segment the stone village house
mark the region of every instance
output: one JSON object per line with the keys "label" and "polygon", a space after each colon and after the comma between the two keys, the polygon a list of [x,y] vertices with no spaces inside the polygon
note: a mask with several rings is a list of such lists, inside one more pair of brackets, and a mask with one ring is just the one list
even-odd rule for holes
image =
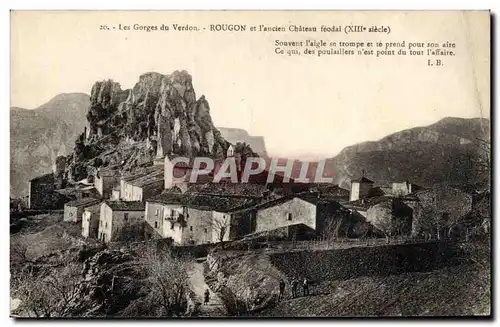
{"label": "stone village house", "polygon": [[83,212],[82,219],[82,236],[85,238],[92,238],[97,239],[98,234],[99,222],[99,217],[100,213],[101,203],[98,203],[85,208]]}
{"label": "stone village house", "polygon": [[120,173],[118,169],[110,167],[111,168],[105,167],[106,168],[101,168],[96,172],[94,180],[94,185],[97,191],[103,198],[108,199],[110,198],[112,190],[115,185],[119,183],[120,179]]}
{"label": "stone village house", "polygon": [[171,192],[165,192],[157,196],[148,199],[146,203],[146,222],[156,234],[150,237],[171,238],[175,244],[180,245],[213,243],[230,240],[231,230],[233,227],[232,212],[246,206],[255,204],[254,200],[246,198],[241,198],[226,196],[219,196],[200,194],[183,194]]}
{"label": "stone village house", "polygon": [[[143,201],[151,196],[161,193],[164,188],[164,177],[163,166],[152,166],[141,169],[140,171],[124,176],[120,180],[120,199],[124,201]],[[114,197],[116,197],[115,193]]]}
{"label": "stone village house", "polygon": [[98,238],[101,242],[124,241],[128,241],[139,238],[143,235],[144,219],[145,212],[144,214],[145,207],[143,203],[138,201],[127,202],[121,201],[106,201],[101,204],[99,217]]}
{"label": "stone village house", "polygon": [[93,198],[84,198],[68,202],[64,206],[64,216],[63,220],[73,222],[80,222],[85,208],[91,206],[100,202],[101,200]]}
{"label": "stone village house", "polygon": [[29,191],[28,200],[28,207],[31,209],[38,209],[44,207],[44,203],[43,199],[45,194],[52,192],[55,188],[55,179],[53,173],[49,173],[41,176],[39,176],[30,180],[28,186]]}
{"label": "stone village house", "polygon": [[374,182],[370,180],[363,176],[361,178],[352,180],[351,182],[351,186],[350,195],[349,201],[354,201],[368,197],[369,197],[371,191],[373,187]]}
{"label": "stone village house", "polygon": [[291,237],[298,239],[307,239],[317,237],[323,237],[330,227],[333,222],[338,221],[343,225],[345,233],[351,228],[350,216],[348,215],[349,211],[342,207],[337,201],[319,196],[319,194],[303,194],[299,195],[289,195],[263,202],[252,207],[243,209],[232,213],[235,224],[239,228],[234,228],[230,238],[234,239],[238,239],[250,234],[257,235],[261,233],[272,235],[271,231],[275,230],[277,234],[290,238]]}
{"label": "stone village house", "polygon": [[125,201],[139,201],[143,202],[148,198],[161,193],[164,189],[164,185],[163,172],[153,173],[149,175],[140,177],[136,179],[126,182],[124,186],[124,193],[121,198]]}

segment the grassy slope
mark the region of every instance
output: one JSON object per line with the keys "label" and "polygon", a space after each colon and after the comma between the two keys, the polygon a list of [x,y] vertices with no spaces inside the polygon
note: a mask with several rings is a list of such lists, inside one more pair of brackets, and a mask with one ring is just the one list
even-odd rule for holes
{"label": "grassy slope", "polygon": [[[491,302],[490,284],[491,285],[487,251],[479,257],[485,260],[477,260],[477,264],[464,264],[427,272],[405,274],[386,276],[363,277],[340,281],[324,281],[317,289],[319,293],[313,296],[291,299],[290,282],[282,271],[272,264],[269,255],[264,251],[242,254],[228,252],[217,254],[226,259],[218,271],[223,272],[227,285],[241,301],[246,302],[249,309],[254,311],[249,315],[260,316],[282,316],[286,317],[309,316],[324,316],[331,317],[354,316],[414,316],[489,315]],[[280,278],[286,281],[286,299],[275,306],[275,302]],[[258,309],[263,307],[268,308],[263,311]],[[480,244],[481,248],[485,248],[485,244]]]}
{"label": "grassy slope", "polygon": [[321,287],[318,295],[293,299],[288,298],[275,307],[260,314],[266,316],[328,316],[332,317],[351,316],[419,316],[480,315],[488,315],[490,311],[490,284],[489,271],[485,269],[478,270],[477,266],[462,265],[424,273],[410,273],[385,277],[364,277],[350,280],[325,282]]}

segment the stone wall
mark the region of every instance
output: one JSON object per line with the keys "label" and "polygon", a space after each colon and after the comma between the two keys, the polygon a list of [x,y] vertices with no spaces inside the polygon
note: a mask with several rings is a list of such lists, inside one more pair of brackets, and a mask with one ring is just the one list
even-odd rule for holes
{"label": "stone wall", "polygon": [[345,280],[365,276],[384,276],[412,272],[422,272],[441,268],[450,265],[457,264],[460,254],[460,250],[452,244],[436,242],[432,243],[393,245],[321,251],[310,251],[290,252],[270,254],[271,262],[290,278],[301,278],[306,277],[311,280]]}

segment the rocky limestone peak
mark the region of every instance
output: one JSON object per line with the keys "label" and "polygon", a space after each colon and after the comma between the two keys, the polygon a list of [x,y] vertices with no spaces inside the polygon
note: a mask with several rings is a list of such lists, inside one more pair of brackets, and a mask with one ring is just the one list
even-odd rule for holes
{"label": "rocky limestone peak", "polygon": [[111,106],[115,106],[121,101],[120,96],[122,92],[120,84],[112,81],[113,80],[103,80],[105,81],[96,82],[93,86],[91,92],[91,105],[99,105],[104,108],[107,108]]}
{"label": "rocky limestone peak", "polygon": [[[123,161],[136,162],[152,161],[152,158],[161,159],[167,155],[204,156],[223,158],[230,144],[214,126],[210,113],[210,106],[204,94],[197,100],[190,73],[183,70],[167,74],[152,72],[142,74],[132,89],[122,90],[119,83],[109,80],[95,82],[91,92],[91,103],[87,116],[90,132],[83,142],[81,137],[75,151],[73,166],[80,166],[79,172],[88,171],[88,165],[99,157],[104,164],[116,164]],[[140,144],[148,144],[141,150],[135,149],[133,154],[125,154],[125,150],[116,151],[116,149],[133,148],[133,142]],[[103,155],[112,151],[114,156],[103,157]],[[84,178],[84,172],[73,178]],[[128,159],[130,155],[136,158]]]}

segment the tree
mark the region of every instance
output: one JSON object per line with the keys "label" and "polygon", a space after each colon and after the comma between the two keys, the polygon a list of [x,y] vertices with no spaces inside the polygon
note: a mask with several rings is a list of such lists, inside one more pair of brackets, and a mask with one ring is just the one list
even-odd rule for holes
{"label": "tree", "polygon": [[55,268],[47,273],[43,273],[35,271],[33,269],[21,271],[16,281],[15,293],[22,300],[22,306],[30,317],[61,317],[68,316],[71,303],[77,298],[79,292],[77,292],[81,276],[80,277],[81,270],[79,265],[75,263],[71,263],[62,268]]}
{"label": "tree", "polygon": [[215,217],[212,219],[211,226],[213,233],[215,233],[217,242],[223,242],[225,239],[225,237],[228,232],[230,225],[230,218],[228,218],[224,215],[223,217]]}
{"label": "tree", "polygon": [[151,302],[151,309],[155,311],[156,315],[163,316],[174,316],[183,314],[187,310],[188,279],[188,265],[189,261],[185,258],[173,255],[169,250],[158,250],[148,249],[141,261],[141,265],[147,272],[146,284],[145,285],[148,291],[148,298]]}
{"label": "tree", "polygon": [[416,208],[419,217],[418,222],[418,230],[421,232],[434,234],[437,240],[441,240],[444,237],[449,236],[453,228],[465,222],[468,213],[470,212],[472,200],[470,196],[454,188],[445,186],[435,186],[433,189],[419,194],[419,200]]}

